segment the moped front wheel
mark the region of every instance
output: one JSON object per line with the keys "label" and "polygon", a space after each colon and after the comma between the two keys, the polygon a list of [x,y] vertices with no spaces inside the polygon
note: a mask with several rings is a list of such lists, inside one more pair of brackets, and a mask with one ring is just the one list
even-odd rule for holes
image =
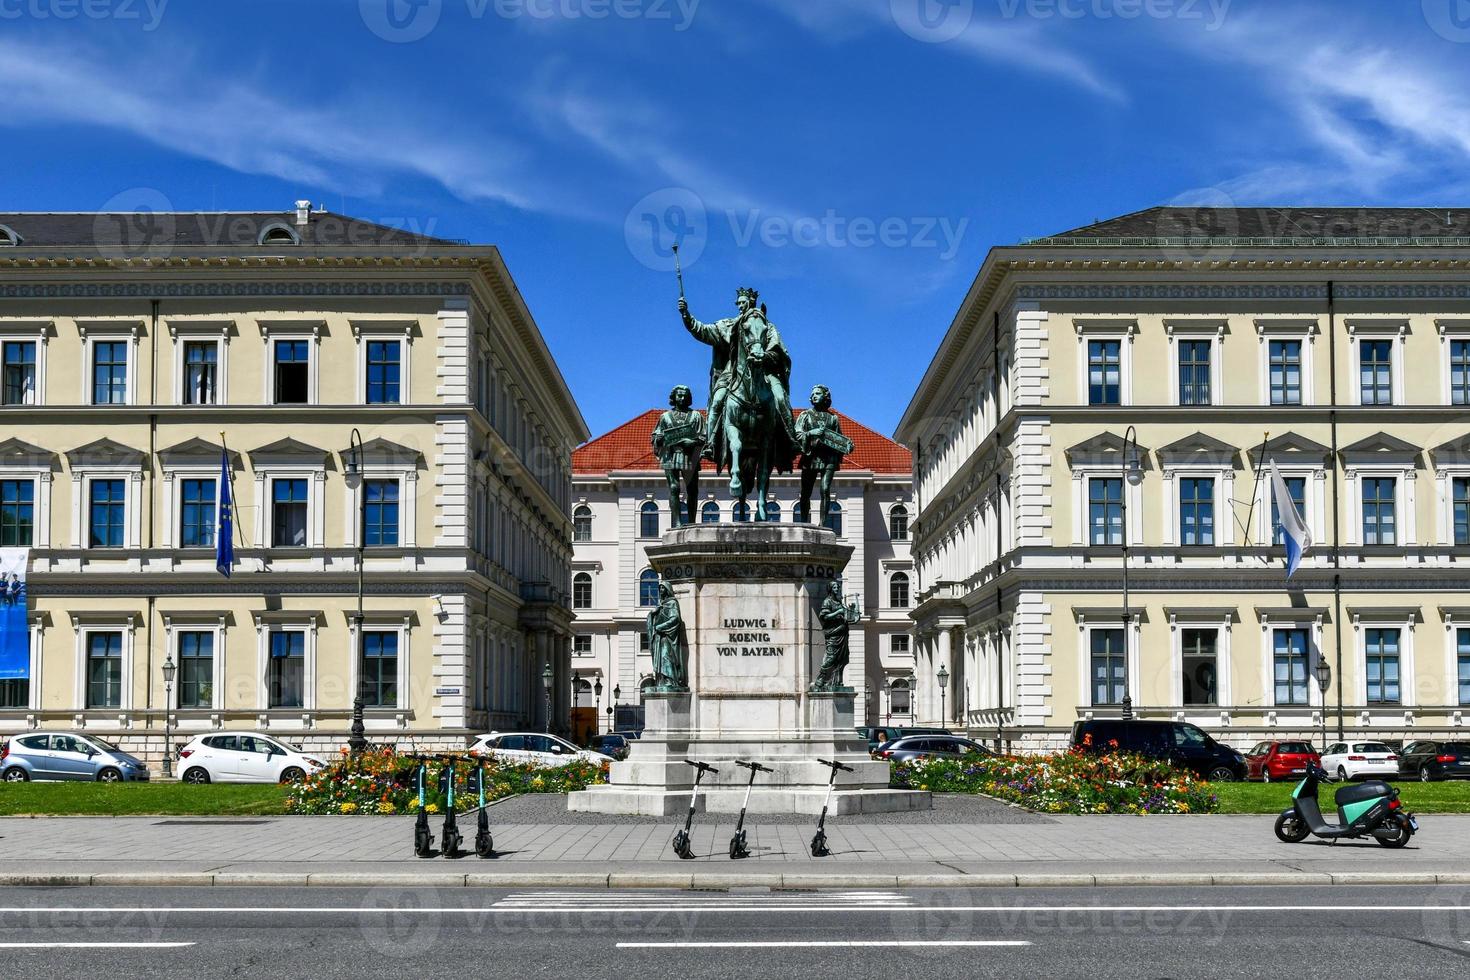
{"label": "moped front wheel", "polygon": [[1277,837],[1282,841],[1288,843],[1298,843],[1306,839],[1310,832],[1310,829],[1303,820],[1294,813],[1284,813],[1279,815],[1275,823],[1274,830]]}

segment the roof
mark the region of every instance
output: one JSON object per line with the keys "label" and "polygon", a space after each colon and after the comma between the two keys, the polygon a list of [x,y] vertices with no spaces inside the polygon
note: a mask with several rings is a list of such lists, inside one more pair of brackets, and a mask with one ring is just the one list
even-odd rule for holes
{"label": "roof", "polygon": [[[573,473],[579,475],[596,475],[626,471],[660,471],[661,467],[651,448],[651,436],[663,410],[653,409],[639,415],[605,434],[588,442],[573,452]],[[836,413],[841,420],[842,430],[854,443],[854,452],[843,461],[843,470],[909,475],[912,469],[911,455],[908,449],[841,413]],[[713,472],[713,464],[705,460],[704,471]]]}
{"label": "roof", "polygon": [[[0,213],[0,247],[11,241],[20,246],[72,248],[105,245],[136,247],[237,247],[254,250],[264,247],[276,250],[296,244],[321,247],[406,246],[424,245],[453,246],[465,244],[326,211],[312,211],[306,225],[296,225],[296,211],[281,212],[40,212]],[[261,244],[262,233],[274,226],[282,227],[299,238],[299,243]]]}
{"label": "roof", "polygon": [[1266,245],[1276,244],[1455,243],[1470,241],[1470,209],[1440,208],[1307,207],[1292,208],[1266,207],[1210,208],[1204,207],[1153,207],[1026,242],[1031,245],[1156,244],[1163,240],[1187,239],[1195,243],[1217,240]]}

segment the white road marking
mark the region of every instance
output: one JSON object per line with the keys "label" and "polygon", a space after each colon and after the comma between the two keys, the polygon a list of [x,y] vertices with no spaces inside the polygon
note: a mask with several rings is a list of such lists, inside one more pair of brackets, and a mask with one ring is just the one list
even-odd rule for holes
{"label": "white road marking", "polygon": [[777,949],[800,948],[877,948],[920,947],[1024,947],[1033,945],[1030,941],[998,940],[878,941],[754,941],[620,942],[615,945],[620,949]]}
{"label": "white road marking", "polygon": [[[1017,912],[1093,913],[1181,912],[1299,913],[1386,912],[1436,912],[1453,913],[1470,911],[1470,905],[1337,905],[1315,906],[1289,905],[1007,905],[861,906],[845,905],[823,906],[681,906],[669,904],[618,908],[620,912],[637,911],[658,912],[679,911],[759,912],[768,911],[840,912],[864,910],[892,913],[968,912],[1012,915]],[[361,905],[349,907],[208,907],[66,906],[48,907],[26,906],[0,907],[0,914],[86,913],[153,914],[167,913],[194,914],[326,914],[359,915],[366,913],[441,915],[499,913],[520,915],[529,912],[566,912],[588,914],[606,914],[606,909],[590,907],[505,908],[492,906],[426,907]]]}
{"label": "white road marking", "polygon": [[197,945],[193,942],[0,942],[0,949],[168,949],[190,947]]}

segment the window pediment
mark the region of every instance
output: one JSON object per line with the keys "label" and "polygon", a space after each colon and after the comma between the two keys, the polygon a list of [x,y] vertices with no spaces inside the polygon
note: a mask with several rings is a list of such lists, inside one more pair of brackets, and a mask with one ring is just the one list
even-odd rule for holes
{"label": "window pediment", "polygon": [[1159,449],[1158,454],[1161,463],[1166,466],[1186,464],[1209,465],[1236,468],[1238,448],[1201,432],[1196,432]]}
{"label": "window pediment", "polygon": [[[208,463],[217,465],[223,451],[223,446],[196,437],[159,451],[158,455],[164,467],[198,465]],[[230,451],[230,465],[232,469],[241,469],[241,457],[238,452]]]}
{"label": "window pediment", "polygon": [[1395,464],[1409,466],[1417,466],[1419,448],[1385,432],[1380,432],[1340,449],[1340,454],[1345,464]]}
{"label": "window pediment", "polygon": [[8,466],[49,469],[56,469],[57,454],[16,438],[12,437],[0,442],[0,466]]}
{"label": "window pediment", "polygon": [[[1326,467],[1331,451],[1328,447],[1292,432],[1288,432],[1267,441],[1264,446],[1264,457],[1266,461],[1273,460],[1282,465],[1309,465],[1315,467]],[[1263,459],[1262,446],[1255,446],[1248,453],[1253,466],[1258,467],[1262,465]]]}
{"label": "window pediment", "polygon": [[66,456],[73,467],[108,466],[141,466],[144,456],[142,451],[116,442],[108,438],[104,438],[67,452]]}
{"label": "window pediment", "polygon": [[[1086,467],[1119,466],[1123,458],[1124,442],[1123,438],[1114,433],[1106,432],[1092,437],[1067,449],[1066,454],[1069,465],[1073,468]],[[1139,444],[1136,448],[1141,461],[1146,469],[1149,450]]]}

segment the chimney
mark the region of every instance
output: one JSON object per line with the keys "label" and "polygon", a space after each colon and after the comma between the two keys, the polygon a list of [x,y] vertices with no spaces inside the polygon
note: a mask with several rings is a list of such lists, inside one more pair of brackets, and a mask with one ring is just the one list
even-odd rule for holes
{"label": "chimney", "polygon": [[310,222],[311,204],[310,200],[299,200],[295,202],[296,220],[297,227],[305,227]]}

